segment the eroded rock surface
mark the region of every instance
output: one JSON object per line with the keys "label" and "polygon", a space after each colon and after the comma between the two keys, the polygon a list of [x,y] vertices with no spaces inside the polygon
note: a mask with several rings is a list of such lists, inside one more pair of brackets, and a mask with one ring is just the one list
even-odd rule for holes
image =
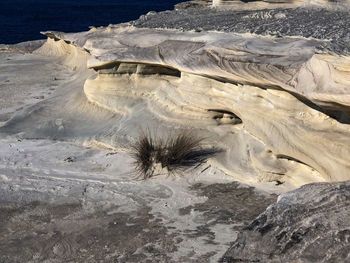
{"label": "eroded rock surface", "polygon": [[299,189],[280,196],[276,204],[272,205],[248,226],[244,231],[239,234],[237,239],[223,258],[221,262],[346,262],[350,261],[350,182],[345,183],[327,184],[313,184],[304,186]]}
{"label": "eroded rock surface", "polygon": [[[96,29],[77,34],[66,34],[48,31],[47,36],[65,40],[55,41],[51,39],[41,50],[51,49],[55,46],[61,49],[75,48],[89,51],[87,66],[98,72],[97,76],[91,77],[85,82],[84,91],[88,101],[108,111],[127,117],[113,127],[106,127],[101,136],[97,135],[98,140],[109,141],[105,134],[117,129],[124,135],[116,138],[119,145],[127,144],[130,137],[136,137],[134,126],[139,120],[148,120],[148,127],[159,127],[166,133],[175,123],[178,129],[191,128],[212,139],[209,144],[220,145],[226,152],[216,160],[214,164],[248,184],[255,180],[264,182],[281,181],[297,186],[310,182],[347,180],[349,168],[349,102],[348,74],[350,58],[318,51],[325,40],[298,38],[271,38],[251,35],[211,32],[183,32],[166,29],[141,29],[124,25]],[[216,112],[230,112],[231,116],[237,116],[240,121],[227,121],[228,116],[212,115]]]}

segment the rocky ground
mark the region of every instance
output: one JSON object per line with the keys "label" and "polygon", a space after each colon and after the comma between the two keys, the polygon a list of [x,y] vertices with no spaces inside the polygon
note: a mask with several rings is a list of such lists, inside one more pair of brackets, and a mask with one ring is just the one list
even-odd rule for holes
{"label": "rocky ground", "polygon": [[222,262],[350,262],[350,230],[349,226],[350,208],[350,182],[345,183],[327,184],[315,184],[307,185],[297,190],[284,195],[280,196],[276,204],[271,206],[239,234],[237,239],[222,259]]}
{"label": "rocky ground", "polygon": [[281,37],[291,36],[317,39],[324,40],[329,40],[329,43],[324,43],[320,49],[324,49],[341,54],[348,53],[350,50],[349,42],[350,38],[348,30],[350,26],[350,18],[349,11],[340,8],[335,10],[318,7],[311,7],[307,8],[285,8],[258,10],[224,10],[208,8],[193,8],[155,13],[151,13],[131,23],[137,27],[156,28],[166,28],[177,29],[185,31],[212,31],[242,33],[250,33],[258,35]]}
{"label": "rocky ground", "polygon": [[217,262],[230,245],[232,238],[269,205],[276,200],[276,196],[257,192],[254,188],[243,186],[209,169],[205,172],[184,177],[169,177],[163,176],[147,181],[139,180],[133,172],[120,170],[121,165],[132,161],[128,155],[78,146],[70,143],[60,142],[21,140],[1,140],[0,167],[0,262],[183,262]]}
{"label": "rocky ground", "polygon": [[[196,229],[188,229],[182,233],[172,226],[164,223],[162,218],[152,213],[152,208],[146,204],[134,212],[115,212],[108,210],[88,213],[84,207],[84,188],[82,187],[81,202],[61,203],[34,202],[25,204],[1,202],[0,208],[2,225],[0,229],[0,247],[1,251],[0,262],[163,262],[213,262],[214,258],[218,258],[217,251],[207,248],[216,246],[224,248],[222,240],[225,240],[224,233],[219,234],[212,231],[211,227],[227,228],[226,234],[238,231],[248,222],[256,217],[274,199],[260,196],[255,194],[250,189],[238,189],[236,183],[230,184],[196,185],[191,187],[192,191],[208,198],[206,202],[181,208],[179,213],[185,217],[194,213],[201,213],[200,224]],[[194,248],[189,244],[201,240],[206,243],[203,253],[199,254],[198,248]],[[90,183],[87,191],[92,188],[101,189],[101,187]],[[182,243],[186,243],[188,247],[184,248]],[[227,195],[231,195],[228,201]],[[184,253],[185,249],[189,253]]]}

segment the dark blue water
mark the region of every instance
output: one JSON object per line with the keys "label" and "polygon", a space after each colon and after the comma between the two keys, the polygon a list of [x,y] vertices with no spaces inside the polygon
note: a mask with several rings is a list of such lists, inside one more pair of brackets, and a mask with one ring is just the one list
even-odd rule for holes
{"label": "dark blue water", "polygon": [[0,43],[5,44],[15,43],[43,38],[40,34],[39,31],[51,30],[69,32],[77,32],[87,30],[89,26],[100,26],[125,22],[136,19],[142,14],[152,10],[157,11],[172,9],[175,4],[182,0],[0,0]]}

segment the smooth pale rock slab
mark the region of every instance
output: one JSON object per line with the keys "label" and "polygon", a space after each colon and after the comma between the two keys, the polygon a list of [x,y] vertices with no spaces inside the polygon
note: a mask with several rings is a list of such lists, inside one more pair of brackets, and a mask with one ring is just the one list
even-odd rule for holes
{"label": "smooth pale rock slab", "polygon": [[230,82],[255,85],[265,88],[278,88],[297,93],[301,96],[321,105],[328,105],[332,110],[349,111],[349,75],[350,61],[348,57],[329,54],[317,54],[325,42],[320,40],[300,38],[280,38],[264,37],[247,34],[240,34],[209,32],[182,32],[174,30],[137,28],[124,25],[120,26],[97,29],[77,34],[66,34],[46,31],[46,35],[64,39],[90,52],[92,56],[88,62],[88,67],[98,69],[111,67],[121,62],[159,65],[176,69],[180,71],[206,76]]}

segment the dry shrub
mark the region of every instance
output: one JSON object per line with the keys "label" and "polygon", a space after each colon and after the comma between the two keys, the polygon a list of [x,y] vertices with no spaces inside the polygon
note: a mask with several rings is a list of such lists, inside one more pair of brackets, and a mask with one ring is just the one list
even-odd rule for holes
{"label": "dry shrub", "polygon": [[132,155],[135,160],[135,167],[138,175],[144,179],[150,178],[156,175],[160,168],[161,170],[165,169],[169,173],[175,173],[182,172],[188,169],[197,167],[206,162],[207,159],[218,152],[218,149],[212,148],[209,149],[202,146],[203,138],[198,138],[191,133],[184,131],[176,135],[171,135],[168,139],[164,140],[152,135],[150,132],[142,132],[139,137],[138,141],[132,146],[133,151]]}

